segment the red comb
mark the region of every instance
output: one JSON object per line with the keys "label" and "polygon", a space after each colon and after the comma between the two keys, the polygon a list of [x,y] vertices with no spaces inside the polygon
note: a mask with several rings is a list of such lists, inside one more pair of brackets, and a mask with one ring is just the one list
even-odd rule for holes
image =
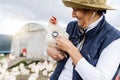
{"label": "red comb", "polygon": [[57,24],[57,21],[56,17],[52,16],[50,19],[50,23],[55,24]]}
{"label": "red comb", "polygon": [[53,16],[51,17],[55,20],[57,20],[55,16]]}

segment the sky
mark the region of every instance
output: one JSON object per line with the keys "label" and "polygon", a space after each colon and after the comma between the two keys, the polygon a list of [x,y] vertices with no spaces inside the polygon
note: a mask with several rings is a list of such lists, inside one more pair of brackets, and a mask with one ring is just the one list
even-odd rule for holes
{"label": "sky", "polygon": [[[43,24],[48,24],[49,18],[52,16],[56,16],[58,20],[59,24],[66,25],[71,21],[74,20],[71,16],[72,9],[64,6],[61,0],[0,0],[0,34],[8,34],[13,35],[18,31],[19,31],[21,27],[22,27],[26,24],[30,22],[40,22],[41,24],[45,23]],[[120,28],[120,20],[119,22],[120,16],[120,0],[108,0],[107,4],[113,7],[114,8],[118,10],[108,11],[107,10],[106,18],[110,24],[111,24],[116,27],[119,28]]]}

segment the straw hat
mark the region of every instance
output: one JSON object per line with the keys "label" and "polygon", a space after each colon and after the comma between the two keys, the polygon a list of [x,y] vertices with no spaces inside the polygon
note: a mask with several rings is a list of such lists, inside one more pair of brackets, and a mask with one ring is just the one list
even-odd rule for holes
{"label": "straw hat", "polygon": [[94,10],[115,10],[113,8],[107,5],[106,4],[106,0],[62,0],[62,2],[63,2],[65,6],[75,8],[87,9]]}

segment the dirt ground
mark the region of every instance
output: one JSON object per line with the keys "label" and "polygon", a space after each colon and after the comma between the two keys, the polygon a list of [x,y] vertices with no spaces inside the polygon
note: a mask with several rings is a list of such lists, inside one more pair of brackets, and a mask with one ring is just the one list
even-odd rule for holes
{"label": "dirt ground", "polygon": [[[28,80],[29,76],[27,76],[19,75],[18,77],[17,75],[17,80]],[[48,80],[48,77],[44,77],[41,73],[37,79],[38,80]]]}

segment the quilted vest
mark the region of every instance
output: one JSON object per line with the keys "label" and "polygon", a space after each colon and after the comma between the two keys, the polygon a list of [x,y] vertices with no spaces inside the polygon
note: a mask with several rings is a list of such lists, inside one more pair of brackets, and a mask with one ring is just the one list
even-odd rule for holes
{"label": "quilted vest", "polygon": [[[120,32],[114,28],[109,24],[108,25],[108,21],[107,23],[104,16],[103,18],[97,26],[86,33],[86,37],[82,48],[80,52],[82,55],[91,65],[96,66],[97,63],[101,53],[104,49],[105,48],[112,42],[117,39],[120,38]],[[74,22],[70,22],[67,27],[67,34],[68,32],[70,36],[69,38],[74,45],[76,46],[80,43],[80,39],[81,35],[79,31],[79,27],[77,21],[72,21]],[[68,55],[68,58],[58,62],[55,70],[54,71],[54,72],[50,78],[50,80],[58,80],[59,76],[61,72],[64,67],[65,64],[69,57]],[[73,67],[73,79],[71,80],[83,80],[80,76],[75,70]],[[119,66],[117,71],[116,72],[116,73],[112,80],[115,80],[115,77],[117,73],[120,68],[120,66]]]}

